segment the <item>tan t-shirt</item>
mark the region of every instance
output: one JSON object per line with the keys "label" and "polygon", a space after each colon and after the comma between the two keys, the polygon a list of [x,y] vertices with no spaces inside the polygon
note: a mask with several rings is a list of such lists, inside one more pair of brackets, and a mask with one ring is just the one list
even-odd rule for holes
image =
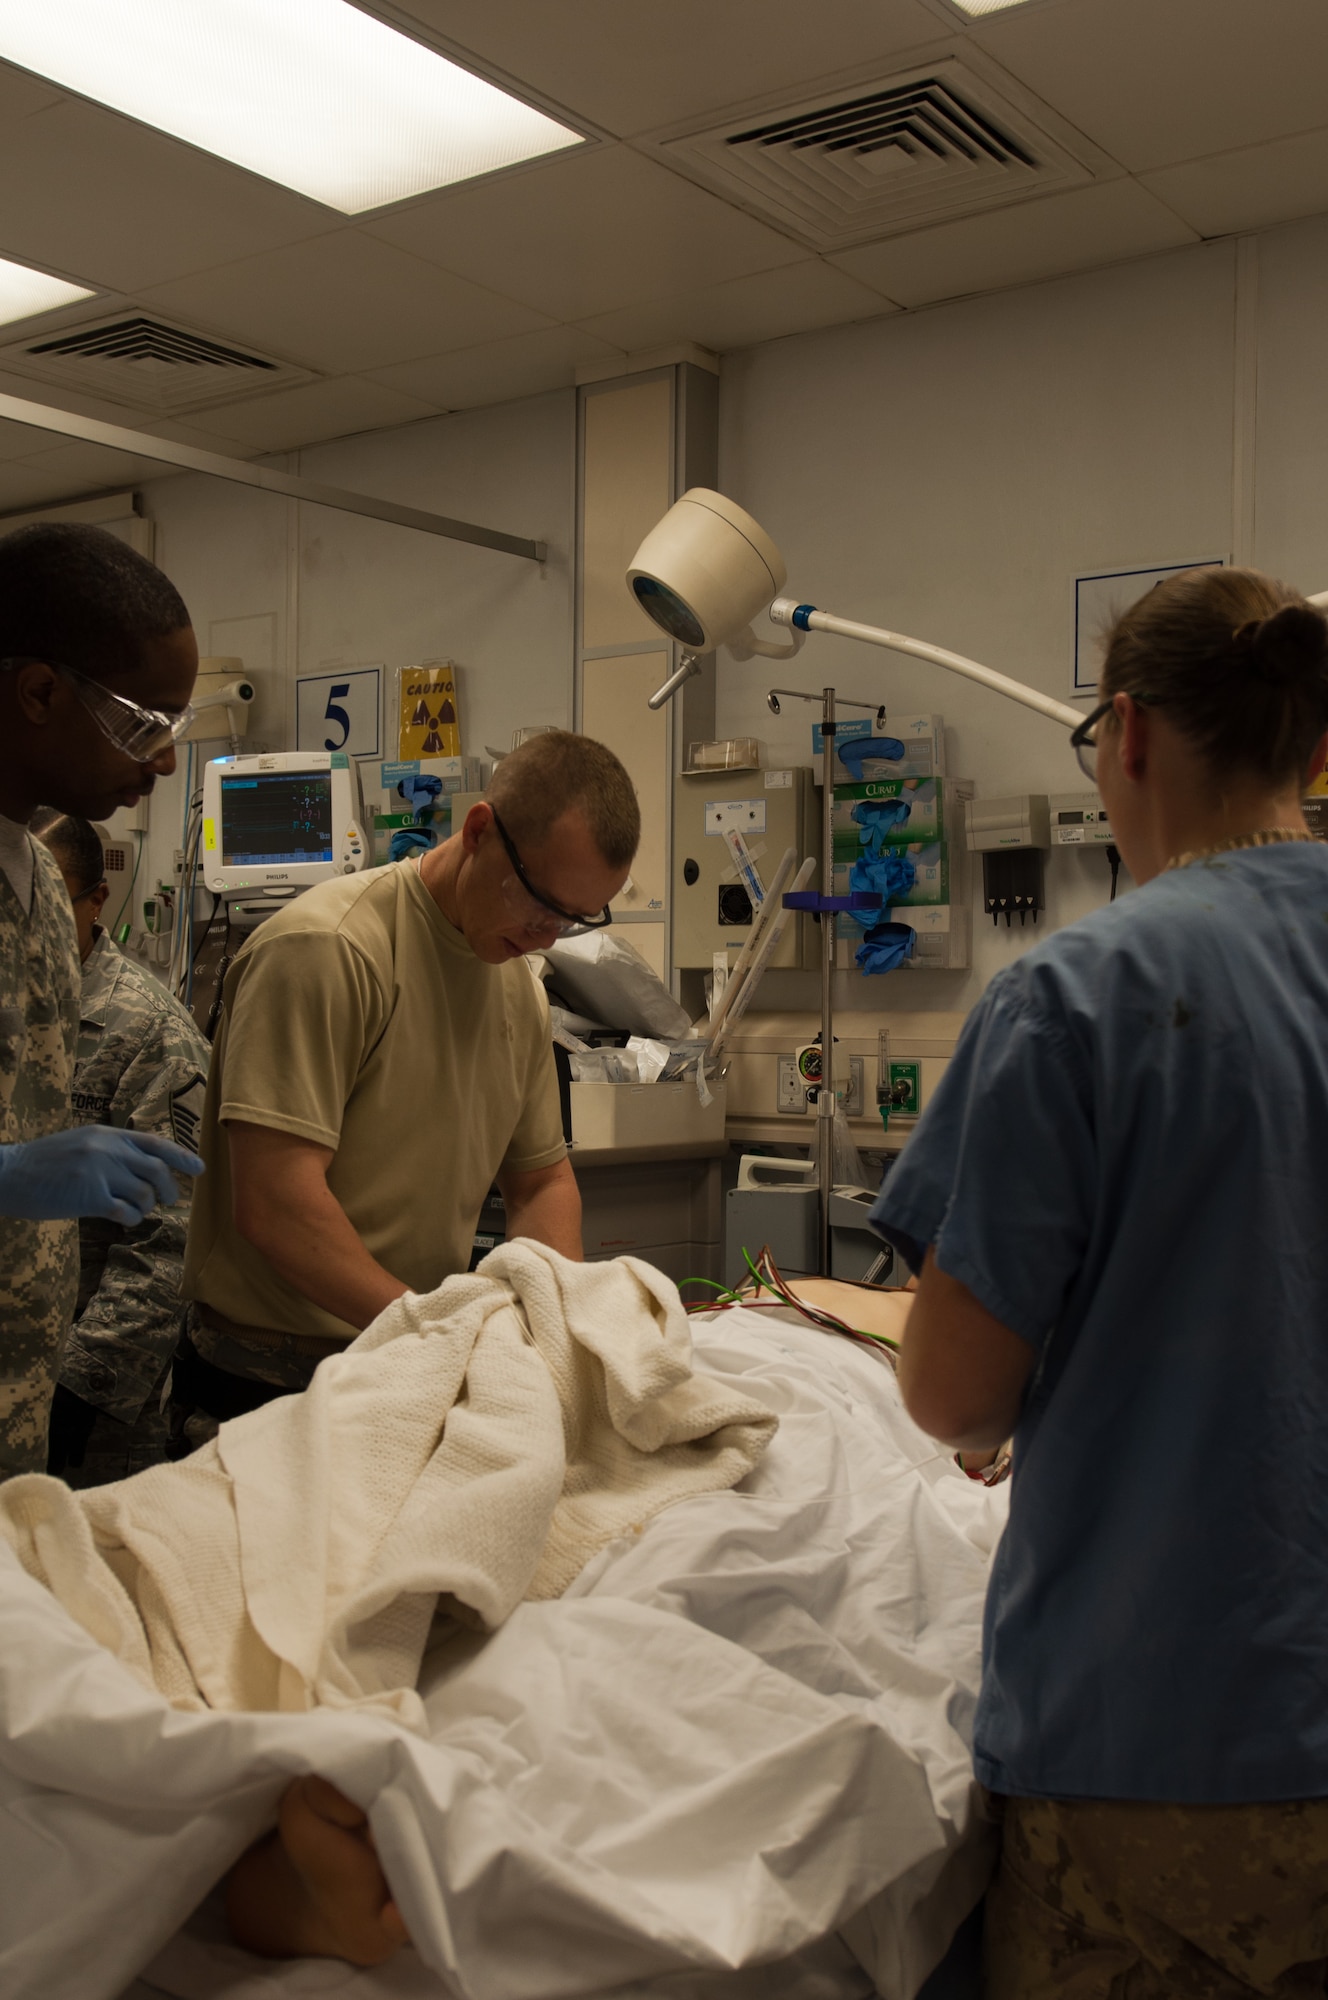
{"label": "tan t-shirt", "polygon": [[240,1324],[346,1338],[359,1331],[294,1290],[233,1227],[226,1120],[244,1121],[296,1134],[335,1150],[327,1182],[372,1257],[419,1293],[468,1268],[478,1211],[500,1168],[523,1173],[554,1164],[565,1156],[556,1074],[542,1000],[523,962],[485,965],[442,914],[408,862],[316,887],[262,924],[226,976],[223,1022],[212,1061],[200,1149],[208,1168],[194,1189],[183,1292]]}

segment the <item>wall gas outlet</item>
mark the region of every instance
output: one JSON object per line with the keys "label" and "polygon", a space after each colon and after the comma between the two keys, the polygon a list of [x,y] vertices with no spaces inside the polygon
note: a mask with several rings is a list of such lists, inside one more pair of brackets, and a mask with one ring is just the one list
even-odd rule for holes
{"label": "wall gas outlet", "polygon": [[[802,1115],[812,1110],[808,1092],[819,1085],[821,1072],[819,1044],[808,1044],[793,1055],[779,1057],[777,1061],[777,1110],[782,1115]],[[847,1117],[863,1116],[865,1102],[864,1079],[864,1059],[861,1055],[836,1056],[836,1089]]]}
{"label": "wall gas outlet", "polygon": [[777,1112],[782,1115],[804,1115],[808,1108],[807,1087],[799,1073],[797,1058],[791,1054],[777,1058]]}
{"label": "wall gas outlet", "polygon": [[888,1062],[883,1103],[888,1106],[892,1116],[916,1116],[920,1108],[920,1064],[917,1060],[892,1061]]}

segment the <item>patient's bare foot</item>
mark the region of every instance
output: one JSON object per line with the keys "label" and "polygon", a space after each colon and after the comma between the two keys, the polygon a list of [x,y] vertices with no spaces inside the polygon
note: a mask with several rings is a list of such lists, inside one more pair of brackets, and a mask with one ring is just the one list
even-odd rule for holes
{"label": "patient's bare foot", "polygon": [[365,1813],[323,1778],[310,1776],[293,1781],[280,1801],[277,1828],[249,1849],[232,1871],[226,1883],[226,1913],[234,1938],[245,1948],[268,1957],[329,1956],[364,1967],[384,1963],[409,1938],[378,1861]]}

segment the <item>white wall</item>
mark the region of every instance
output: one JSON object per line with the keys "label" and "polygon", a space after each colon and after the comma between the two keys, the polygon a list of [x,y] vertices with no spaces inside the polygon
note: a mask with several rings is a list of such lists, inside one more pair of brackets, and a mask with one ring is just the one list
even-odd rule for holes
{"label": "white wall", "polygon": [[[568,391],[328,443],[282,459],[282,466],[318,480],[548,542],[545,565],[355,516],[271,497],[243,487],[195,476],[162,479],[144,488],[144,508],[156,525],[156,558],[186,598],[203,654],[240,652],[258,681],[259,693],[249,718],[249,745],[278,748],[294,745],[294,677],[342,666],[383,664],[390,670],[432,657],[456,661],[464,748],[481,754],[486,743],[508,748],[514,726],[572,721],[572,570],[575,397]],[[184,758],[176,778],[161,782],[153,796],[148,854],[135,897],[170,875],[172,852],[180,843]],[[220,744],[200,746],[195,759],[225,752]]]}
{"label": "white wall", "polygon": [[[1073,580],[1077,573],[1229,555],[1232,542],[1236,246],[1228,242],[1031,288],[764,345],[725,362],[721,404],[721,485],[770,531],[789,563],[789,592],[846,616],[928,638],[1067,700],[1072,684]],[[792,664],[720,662],[718,734],[758,733],[772,759],[808,759],[813,708],[785,701],[780,719],[769,716],[762,697],[770,682],[884,701],[894,712],[940,711],[950,728],[951,770],[988,796],[1085,789],[1062,728],[939,669],[816,634]],[[1102,854],[1061,849],[1047,858],[1048,910],[1038,930],[1006,930],[975,914],[973,972],[840,977],[840,1003],[853,1006],[951,1009],[970,1006],[991,974],[1044,932],[1107,899],[1110,872]],[[814,976],[786,974],[773,981],[767,1004],[813,1004]],[[1318,285],[1328,288],[1328,244]]]}
{"label": "white wall", "polygon": [[[1075,574],[1235,554],[1310,590],[1328,583],[1328,219],[1049,283],[769,344],[726,358],[721,383],[721,485],[764,523],[788,557],[791,590],[842,614],[912,632],[978,658],[1060,697],[1070,696]],[[571,721],[574,394],[570,391],[306,449],[298,464],[307,475],[548,540],[552,556],[543,570],[508,557],[198,479],[164,479],[145,490],[161,560],[189,602],[204,650],[231,651],[236,625],[273,658],[250,728],[257,742],[290,743],[292,677],[327,667],[448,656],[459,662],[465,747],[506,743],[515,724]],[[788,703],[777,721],[762,700],[772,681],[946,715],[954,770],[987,795],[1083,787],[1061,728],[940,670],[818,635],[793,664],[719,662],[718,733],[759,733],[774,760],[809,761],[811,708]],[[968,1007],[994,971],[1045,932],[1104,901],[1110,877],[1102,854],[1062,849],[1048,857],[1048,910],[1037,932],[976,921],[973,972],[839,977],[840,1005],[948,1010]],[[159,788],[147,876],[168,870],[179,824],[179,781]],[[762,1005],[815,1006],[816,975],[771,974]]]}

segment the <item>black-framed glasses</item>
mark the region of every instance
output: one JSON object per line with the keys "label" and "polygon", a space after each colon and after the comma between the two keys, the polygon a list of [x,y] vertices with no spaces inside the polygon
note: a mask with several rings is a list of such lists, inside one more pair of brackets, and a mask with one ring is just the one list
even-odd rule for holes
{"label": "black-framed glasses", "polygon": [[[1098,732],[1104,719],[1113,712],[1115,698],[1114,694],[1095,708],[1071,734],[1070,744],[1076,755],[1080,768],[1092,783],[1097,784],[1096,763],[1098,744]],[[1136,705],[1147,706],[1154,699],[1128,691]]]}
{"label": "black-framed glasses", "polygon": [[[569,912],[535,887],[527,875],[515,845],[496,811],[490,806],[492,819],[518,882],[532,902],[558,924],[558,936],[563,937],[607,927],[613,921],[611,912],[607,904],[597,917]],[[528,921],[526,927],[531,929],[548,927],[536,917]]]}
{"label": "black-framed glasses", "polygon": [[87,709],[106,738],[119,750],[136,762],[146,763],[180,740],[195,718],[191,704],[175,714],[145,708],[126,697],[116,694],[80,671],[56,661],[41,660],[40,656],[20,656],[0,659],[0,671],[32,664],[44,664],[71,682],[82,705]]}

